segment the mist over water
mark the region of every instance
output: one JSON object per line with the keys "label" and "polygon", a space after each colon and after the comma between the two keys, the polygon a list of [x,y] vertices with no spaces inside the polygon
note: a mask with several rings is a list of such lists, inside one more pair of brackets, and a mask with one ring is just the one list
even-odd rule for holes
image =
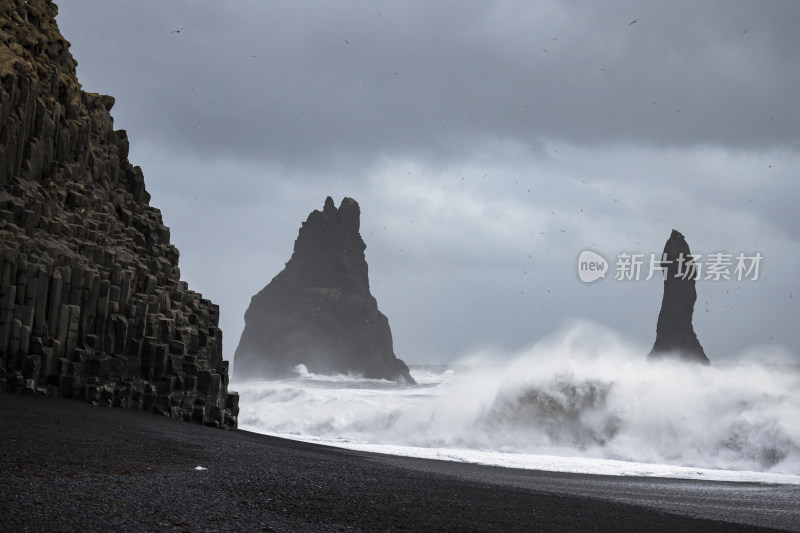
{"label": "mist over water", "polygon": [[486,352],[473,355],[450,367],[412,367],[412,374],[420,385],[412,386],[348,376],[315,376],[300,367],[297,379],[234,384],[242,396],[240,418],[241,428],[266,433],[304,437],[330,443],[356,443],[606,459],[715,469],[800,474],[800,369],[785,362],[779,350],[760,349],[738,355],[737,363],[706,366],[668,361],[646,362],[647,348],[630,344],[616,333],[592,324],[578,323],[513,356]]}

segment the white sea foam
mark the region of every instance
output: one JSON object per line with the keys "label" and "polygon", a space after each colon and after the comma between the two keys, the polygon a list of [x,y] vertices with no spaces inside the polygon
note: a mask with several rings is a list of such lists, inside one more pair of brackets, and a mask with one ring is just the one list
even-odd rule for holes
{"label": "white sea foam", "polygon": [[643,475],[791,483],[800,482],[800,371],[783,361],[780,351],[753,350],[740,355],[738,364],[706,367],[665,361],[645,362],[643,347],[630,345],[611,331],[581,322],[498,364],[499,354],[480,353],[450,367],[412,367],[417,386],[401,385],[381,380],[366,380],[353,376],[317,376],[300,368],[297,379],[236,384],[241,396],[240,428],[369,451],[524,468],[626,475]]}

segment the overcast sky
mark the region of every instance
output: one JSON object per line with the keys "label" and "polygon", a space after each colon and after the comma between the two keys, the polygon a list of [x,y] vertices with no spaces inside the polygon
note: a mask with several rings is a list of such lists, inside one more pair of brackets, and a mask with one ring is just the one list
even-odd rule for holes
{"label": "overcast sky", "polygon": [[[673,227],[684,233],[693,253],[762,254],[758,280],[699,281],[694,327],[712,362],[740,358],[747,349],[766,354],[784,348],[800,361],[800,212],[800,53],[800,2],[484,1],[157,1],[61,0],[58,23],[78,63],[78,76],[85,90],[115,96],[115,127],[129,131],[131,163],[142,167],[148,188],[181,252],[180,268],[190,287],[221,305],[225,357],[232,360],[250,299],[288,262],[301,222],[330,195],[337,204],[347,195],[359,201],[372,291],[391,324],[397,355],[412,364],[446,362],[480,349],[504,356],[579,318],[603,324],[642,346],[644,356],[653,343],[663,284],[660,279],[625,281],[614,280],[619,253],[660,253]],[[577,278],[577,255],[589,247],[611,263],[607,277],[586,285]]]}

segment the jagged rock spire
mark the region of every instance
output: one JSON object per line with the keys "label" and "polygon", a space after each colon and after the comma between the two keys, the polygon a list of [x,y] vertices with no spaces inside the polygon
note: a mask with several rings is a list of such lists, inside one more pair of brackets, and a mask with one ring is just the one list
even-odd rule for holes
{"label": "jagged rock spire", "polygon": [[661,309],[658,317],[656,341],[647,359],[656,359],[668,356],[697,362],[708,365],[710,362],[693,329],[692,321],[694,305],[697,297],[695,285],[696,273],[689,246],[682,234],[674,229],[665,245],[662,265],[665,270],[664,291]]}
{"label": "jagged rock spire", "polygon": [[234,358],[234,375],[235,379],[288,377],[295,375],[294,368],[303,363],[310,372],[323,374],[352,373],[364,376],[413,383],[406,365],[394,355],[392,338],[388,320],[378,309],[376,300],[369,291],[368,268],[364,254],[366,246],[359,233],[360,211],[358,203],[351,198],[344,198],[337,210],[332,199],[327,197],[322,211],[313,211],[302,226],[294,246],[294,253],[284,269],[261,291],[253,297],[245,316],[246,325]]}

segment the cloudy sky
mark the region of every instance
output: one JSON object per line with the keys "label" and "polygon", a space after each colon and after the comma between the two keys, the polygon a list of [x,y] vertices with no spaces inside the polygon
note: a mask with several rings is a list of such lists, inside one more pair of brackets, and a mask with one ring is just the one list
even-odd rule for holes
{"label": "cloudy sky", "polygon": [[[576,320],[588,319],[612,328],[647,351],[653,342],[663,286],[658,276],[646,281],[650,253],[660,253],[673,227],[684,233],[694,253],[707,254],[762,255],[758,279],[699,281],[694,327],[712,362],[785,350],[800,360],[800,216],[797,205],[800,194],[800,32],[800,2],[482,1],[156,1],[62,0],[57,23],[71,44],[84,90],[116,96],[115,127],[129,131],[132,163],[143,167],[147,187],[181,251],[182,278],[221,306],[225,357],[232,359],[250,300],[289,260],[300,223],[330,195],[338,202],[347,195],[359,201],[372,290],[392,327],[397,355],[410,363],[446,362],[478,350],[507,355]],[[587,285],[577,278],[577,257],[586,248],[601,253],[610,263],[606,278]],[[619,253],[646,253],[640,281],[615,279]]]}

